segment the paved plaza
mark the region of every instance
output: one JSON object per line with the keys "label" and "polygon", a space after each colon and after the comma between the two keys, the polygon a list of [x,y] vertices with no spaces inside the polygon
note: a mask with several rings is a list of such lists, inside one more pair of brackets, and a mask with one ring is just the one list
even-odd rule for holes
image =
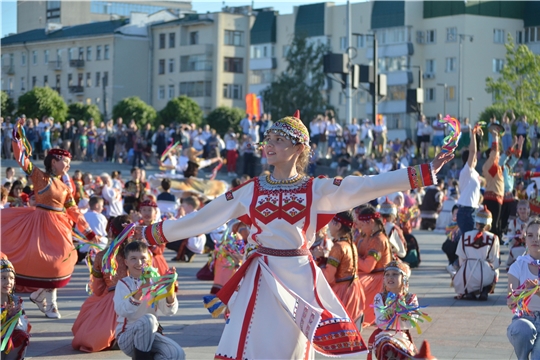
{"label": "paved plaza", "polygon": [[[417,294],[421,305],[429,305],[425,311],[432,317],[434,321],[422,325],[423,334],[419,335],[413,332],[415,343],[419,346],[424,338],[431,342],[432,353],[439,359],[517,359],[506,336],[506,329],[511,320],[511,312],[506,306],[506,289],[507,279],[505,269],[501,270],[500,279],[495,292],[487,302],[458,301],[454,299],[454,292],[450,285],[450,278],[445,269],[446,259],[440,248],[445,236],[428,232],[415,232],[421,249],[422,262],[419,268],[413,270],[410,289]],[[224,325],[223,319],[213,319],[202,305],[202,296],[209,293],[211,282],[197,280],[194,275],[204,264],[207,259],[205,255],[197,255],[192,263],[169,263],[177,267],[180,288],[178,293],[179,311],[175,316],[161,318],[161,322],[165,330],[165,334],[175,340],[185,349],[188,359],[212,359]],[[121,351],[109,351],[92,354],[76,352],[71,347],[71,327],[83,302],[87,297],[84,289],[89,277],[86,265],[77,265],[70,285],[58,291],[59,307],[63,318],[59,320],[48,320],[30,301],[25,301],[28,316],[33,327],[31,342],[27,354],[27,358],[52,359],[128,359]],[[101,172],[121,169],[125,179],[129,178],[129,166],[114,164],[91,164],[74,162],[72,170],[77,168],[97,174]],[[16,166],[15,162],[2,161],[2,174],[7,166]],[[374,328],[366,328],[362,333],[366,341]],[[174,254],[168,251],[164,256],[169,260]],[[352,359],[366,359],[364,355]],[[318,354],[317,359],[325,358]],[[29,294],[23,294],[26,300]]]}

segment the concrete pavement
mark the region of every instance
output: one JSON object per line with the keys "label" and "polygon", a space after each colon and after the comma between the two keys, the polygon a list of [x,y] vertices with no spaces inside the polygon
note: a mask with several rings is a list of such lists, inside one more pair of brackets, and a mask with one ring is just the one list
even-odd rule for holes
{"label": "concrete pavement", "polygon": [[[423,323],[421,335],[412,334],[418,346],[424,338],[431,342],[432,353],[440,359],[516,359],[513,350],[506,337],[506,330],[511,318],[511,313],[505,305],[506,271],[501,271],[500,281],[496,288],[495,294],[490,296],[487,302],[454,301],[449,275],[445,271],[445,257],[440,248],[444,236],[427,232],[418,232],[417,237],[421,248],[422,260],[421,266],[413,271],[410,289],[417,294],[422,305],[429,305],[426,311],[434,320],[430,323]],[[180,304],[178,313],[174,316],[160,318],[166,334],[176,341],[185,349],[188,359],[212,359],[224,325],[223,319],[212,319],[202,304],[202,296],[208,293],[212,282],[198,281],[194,275],[205,264],[206,256],[199,255],[190,263],[169,263],[177,267],[180,287],[178,297]],[[49,320],[29,301],[25,302],[29,319],[33,327],[31,341],[28,352],[28,358],[53,359],[128,359],[119,351],[109,351],[91,354],[76,352],[71,347],[71,327],[86,296],[84,288],[89,276],[85,265],[77,265],[73,278],[69,285],[58,292],[60,310],[62,314],[62,320]],[[366,328],[362,334],[366,341],[374,328]],[[172,257],[172,252],[167,252],[166,258]],[[365,359],[365,356],[359,356],[354,359]],[[28,294],[23,294],[26,300]],[[318,354],[317,358],[324,358]]]}

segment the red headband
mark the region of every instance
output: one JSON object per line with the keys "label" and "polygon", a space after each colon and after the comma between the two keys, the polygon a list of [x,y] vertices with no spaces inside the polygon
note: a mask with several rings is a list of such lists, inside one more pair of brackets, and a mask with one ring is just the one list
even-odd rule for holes
{"label": "red headband", "polygon": [[49,150],[48,154],[50,154],[58,158],[62,156],[62,157],[66,157],[70,159],[73,157],[69,151],[57,148],[52,148],[54,149]]}
{"label": "red headband", "polygon": [[357,214],[357,219],[360,221],[368,221],[372,219],[380,219],[381,217],[380,213],[378,212],[371,214]]}
{"label": "red headband", "polygon": [[342,224],[343,225],[348,227],[351,228],[353,227],[353,222],[346,219],[342,217],[337,214],[336,214],[333,219],[335,221]]}
{"label": "red headband", "polygon": [[146,200],[139,204],[139,209],[145,206],[147,206],[157,208],[158,206],[156,202],[150,200]]}

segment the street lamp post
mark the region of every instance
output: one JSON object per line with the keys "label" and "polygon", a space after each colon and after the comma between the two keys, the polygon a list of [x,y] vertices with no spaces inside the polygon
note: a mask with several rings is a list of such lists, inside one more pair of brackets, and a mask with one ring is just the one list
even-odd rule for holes
{"label": "street lamp post", "polygon": [[462,78],[464,71],[462,71],[462,55],[463,51],[462,50],[463,47],[462,43],[465,38],[468,38],[472,43],[474,38],[474,36],[473,35],[463,34],[459,34],[459,55],[458,78],[458,115],[457,113],[458,119],[461,119],[461,115],[462,93]]}
{"label": "street lamp post", "polygon": [[474,102],[474,98],[472,97],[468,97],[467,99],[469,102],[469,121],[473,120],[471,118],[471,104],[473,100]]}
{"label": "street lamp post", "polygon": [[446,105],[447,89],[448,86],[447,83],[439,83],[436,85],[444,87],[444,91],[443,98],[444,102],[443,109],[443,117],[447,115],[446,109]]}

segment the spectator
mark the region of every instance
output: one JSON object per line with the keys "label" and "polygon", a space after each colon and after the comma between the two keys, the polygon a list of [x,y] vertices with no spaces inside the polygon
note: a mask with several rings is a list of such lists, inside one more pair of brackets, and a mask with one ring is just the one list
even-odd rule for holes
{"label": "spectator", "polygon": [[438,154],[443,144],[444,139],[445,135],[445,130],[446,126],[445,125],[441,120],[443,120],[443,115],[439,113],[434,121],[433,120],[432,127],[433,131],[432,132],[433,136],[432,143],[434,150],[434,154]]}
{"label": "spectator", "polygon": [[516,128],[516,135],[519,139],[519,136],[523,136],[525,140],[524,141],[525,146],[526,148],[524,152],[524,156],[529,155],[530,150],[527,146],[527,140],[529,124],[528,124],[526,115],[522,115],[516,122],[515,120],[511,122],[511,126],[515,124]]}
{"label": "spectator", "polygon": [[87,133],[86,134],[88,138],[87,155],[87,160],[91,161],[95,161],[95,157],[97,142],[97,135],[98,137],[97,131],[94,120],[90,118],[88,125]]}
{"label": "spectator", "polygon": [[308,167],[308,176],[310,176],[314,177],[316,173],[317,165],[318,160],[319,162],[319,154],[316,143],[312,143],[311,146],[311,152]]}
{"label": "spectator", "polygon": [[444,181],[441,178],[436,185],[432,185],[426,188],[425,189],[425,195],[422,202],[420,206],[421,218],[422,218],[420,228],[422,230],[434,230],[436,227],[436,222],[443,203],[443,194],[442,190],[444,185]]}
{"label": "spectator", "polygon": [[243,173],[248,175],[253,178],[255,175],[256,160],[255,158],[256,156],[255,151],[257,149],[253,145],[253,140],[251,135],[247,135],[244,139],[241,149],[243,156],[244,164],[244,168]]}
{"label": "spectator", "polygon": [[106,161],[110,161],[111,163],[114,159],[114,157],[116,142],[116,138],[117,134],[114,128],[114,123],[113,119],[109,119],[106,124],[104,138],[105,138],[106,154]]}
{"label": "spectator", "polygon": [[133,211],[137,210],[146,190],[146,184],[141,181],[141,169],[137,167],[133,167],[131,171],[131,175],[132,179],[125,184],[124,191],[124,209],[125,213],[129,215]]}
{"label": "spectator", "polygon": [[377,122],[375,127],[374,127],[376,146],[376,152],[379,156],[383,156],[386,152],[387,134],[387,127],[386,127],[384,119],[380,118],[376,120]]}
{"label": "spectator", "polygon": [[365,119],[362,125],[360,130],[361,130],[360,140],[365,144],[365,155],[368,156],[371,154],[373,146],[374,135],[373,134],[373,127],[369,119]]}
{"label": "spectator", "polygon": [[[328,135],[327,134],[328,144],[330,146],[332,146],[338,136],[342,134],[342,129],[340,125],[336,122],[333,111],[332,111],[328,113],[330,114],[329,120],[329,123],[327,127]],[[331,151],[329,150],[327,155],[331,155]]]}
{"label": "spectator", "polygon": [[359,137],[360,127],[358,123],[357,118],[352,118],[351,123],[352,124],[348,124],[346,128],[348,129],[349,133],[348,139],[347,139],[344,134],[344,137],[348,145],[347,152],[349,152],[353,158],[356,154],[357,146],[359,142]]}
{"label": "spectator", "polygon": [[338,156],[337,161],[337,176],[343,177],[345,176],[347,171],[350,171],[351,160],[351,156],[350,155],[347,151],[346,147],[341,148],[341,154]]}
{"label": "spectator", "polygon": [[106,202],[104,207],[105,209],[105,217],[112,218],[123,215],[123,200],[122,195],[121,188],[115,187],[113,180],[107,173],[101,174],[101,178],[103,182],[103,186],[101,190],[101,195]]}
{"label": "spectator", "polygon": [[318,148],[319,146],[321,156],[325,158],[328,153],[328,148],[329,144],[328,137],[328,127],[330,123],[328,116],[328,110],[323,118],[322,116],[321,119],[319,123],[319,139]]}
{"label": "spectator", "polygon": [[71,125],[71,121],[65,121],[64,125],[61,132],[62,146],[64,150],[71,151],[72,144],[75,136],[75,128]]}
{"label": "spectator", "polygon": [[538,147],[538,138],[540,134],[538,127],[538,120],[534,119],[533,123],[529,128],[529,136],[531,144],[531,147],[530,152],[532,153],[537,151]]}
{"label": "spectator", "polygon": [[341,136],[336,136],[338,137],[335,137],[333,142],[330,143],[329,152],[329,154],[333,157],[331,157],[333,162],[337,162],[337,159],[345,152],[342,150],[347,148],[347,145],[344,140]]}
{"label": "spectator", "polygon": [[250,115],[246,113],[246,116],[241,120],[239,125],[242,130],[243,134],[249,134],[249,131],[251,127],[251,124]]}
{"label": "spectator", "polygon": [[539,159],[540,154],[539,151],[535,151],[534,153],[528,160],[529,169],[535,171],[539,171],[536,169],[540,168],[540,157]]}
{"label": "spectator", "polygon": [[[84,215],[84,217],[91,229],[96,235],[95,241],[102,251],[108,245],[107,231],[107,219],[102,213],[104,206],[104,199],[100,197],[96,196],[92,196],[89,201],[89,210]],[[79,252],[83,253],[87,253],[90,249],[90,245],[83,245]]]}
{"label": "spectator", "polygon": [[6,177],[3,179],[2,184],[4,184],[7,182],[13,183],[16,179],[15,173],[16,175],[16,170],[12,167],[7,167],[6,170]]}
{"label": "spectator", "polygon": [[42,140],[41,140],[43,152],[44,152],[44,156],[47,156],[48,151],[51,149],[52,149],[51,138],[51,134],[50,127],[46,126],[45,126],[43,131],[42,134]]}
{"label": "spectator", "polygon": [[169,201],[176,202],[176,197],[175,195],[170,193],[171,184],[171,180],[167,178],[166,178],[161,181],[161,186],[163,191],[157,196],[157,200],[160,201]]}
{"label": "spectator", "polygon": [[232,128],[231,127],[225,137],[225,146],[227,153],[227,170],[229,176],[236,176],[236,164],[238,156],[238,142],[237,137]]}
{"label": "spectator", "polygon": [[319,141],[320,134],[320,130],[321,116],[317,114],[312,120],[309,125],[310,129],[310,138],[312,142],[313,143],[318,145]]}
{"label": "spectator", "polygon": [[504,128],[504,134],[502,137],[503,151],[505,152],[511,147],[513,142],[512,133],[512,128],[510,118],[511,115],[512,119],[512,123],[515,119],[515,115],[513,111],[514,110],[506,110],[502,117],[502,125]]}

